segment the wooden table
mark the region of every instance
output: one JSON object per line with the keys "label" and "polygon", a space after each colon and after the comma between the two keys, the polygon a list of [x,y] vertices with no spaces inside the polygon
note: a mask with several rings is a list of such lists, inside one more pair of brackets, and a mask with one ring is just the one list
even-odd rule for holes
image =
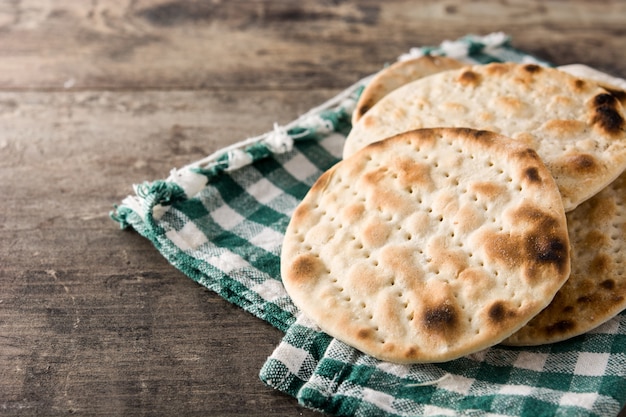
{"label": "wooden table", "polygon": [[187,164],[233,142],[270,130],[274,122],[285,123],[417,45],[434,44],[470,33],[483,34],[502,30],[512,35],[515,46],[558,64],[585,63],[626,78],[626,3],[618,1],[421,1],[295,1],[273,0],[207,1],[159,0],[64,1],[24,0],[0,3],[0,317],[0,415],[91,415],[314,416],[319,414],[299,406],[294,399],[269,389],[257,378],[260,367],[282,337],[280,332],[199,286],[169,265],[147,241],[132,231],[122,231],[107,216],[113,205],[132,192],[130,184],[166,177],[171,168]]}

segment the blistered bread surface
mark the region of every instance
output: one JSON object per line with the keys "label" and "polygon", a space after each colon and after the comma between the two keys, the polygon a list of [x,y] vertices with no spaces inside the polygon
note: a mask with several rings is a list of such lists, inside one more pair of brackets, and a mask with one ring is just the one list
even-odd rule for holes
{"label": "blistered bread surface", "polygon": [[535,151],[517,142],[489,132],[466,129],[425,129],[405,133],[370,145],[339,163],[321,176],[295,211],[286,232],[281,258],[282,280],[295,304],[329,334],[377,358],[402,363],[443,361],[453,359],[497,343],[515,332],[549,303],[568,276],[570,269],[569,244],[563,205],[554,180]]}
{"label": "blistered bread surface", "polygon": [[506,341],[507,344],[520,345],[536,345],[562,341],[589,331],[604,323],[626,308],[626,172],[606,188],[571,212],[567,214],[568,227],[571,245],[571,274],[568,280],[559,291],[550,305]]}
{"label": "blistered bread surface", "polygon": [[466,127],[493,131],[521,142],[536,150],[550,170],[560,190],[566,211],[570,211],[612,182],[626,167],[626,124],[622,105],[617,97],[591,81],[579,78],[558,70],[531,64],[495,63],[442,72],[409,83],[395,90],[376,103],[354,126],[347,139],[344,150],[345,158],[368,144],[407,130],[434,127]]}

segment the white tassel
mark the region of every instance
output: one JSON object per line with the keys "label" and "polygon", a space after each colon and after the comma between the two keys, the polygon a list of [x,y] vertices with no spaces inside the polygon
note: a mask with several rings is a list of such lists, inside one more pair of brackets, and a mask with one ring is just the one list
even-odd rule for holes
{"label": "white tassel", "polygon": [[398,57],[398,61],[405,61],[422,57],[424,54],[423,50],[421,48],[413,47],[408,51],[410,52],[403,54]]}
{"label": "white tassel", "polygon": [[479,42],[484,44],[486,48],[492,48],[502,46],[510,37],[503,32],[495,32],[484,36],[477,39]]}
{"label": "white tassel", "polygon": [[313,129],[316,133],[321,134],[328,134],[333,132],[334,128],[332,122],[323,118],[319,114],[309,115],[309,116],[302,120],[300,127],[307,129]]}
{"label": "white tassel", "polygon": [[340,103],[340,107],[347,113],[352,114],[356,106],[357,101],[353,98],[347,98]]}
{"label": "white tassel", "polygon": [[446,56],[452,58],[463,58],[468,56],[469,52],[469,46],[467,43],[458,41],[444,41],[441,45],[441,49]]}
{"label": "white tassel", "polygon": [[249,154],[244,151],[240,149],[233,149],[227,152],[228,158],[228,167],[224,170],[229,171],[233,171],[248,165],[252,163],[252,158]]}
{"label": "white tassel", "polygon": [[[145,220],[145,213],[143,209],[142,200],[135,195],[130,195],[123,199],[121,205],[129,208],[140,216],[142,220]],[[136,189],[135,185],[132,187]]]}
{"label": "white tassel", "polygon": [[207,177],[201,174],[196,173],[188,169],[172,169],[167,180],[169,182],[174,182],[180,186],[185,192],[186,196],[190,198],[194,196],[206,186],[207,181]]}
{"label": "white tassel", "polygon": [[274,130],[268,133],[266,138],[263,141],[271,152],[277,154],[284,153],[293,150],[293,138],[287,134],[287,130],[275,123],[274,126]]}

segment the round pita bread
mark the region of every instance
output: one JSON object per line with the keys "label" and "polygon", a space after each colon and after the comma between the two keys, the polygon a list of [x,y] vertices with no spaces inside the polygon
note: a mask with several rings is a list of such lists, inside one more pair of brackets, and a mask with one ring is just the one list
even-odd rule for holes
{"label": "round pita bread", "polygon": [[366,86],[359,97],[355,109],[352,114],[352,124],[356,124],[361,117],[382,98],[389,93],[401,86],[421,78],[440,72],[463,67],[463,63],[454,59],[446,57],[439,57],[426,55],[424,56],[403,61],[399,61],[380,71]]}
{"label": "round pita bread", "polygon": [[510,345],[537,345],[561,341],[584,333],[595,328],[609,320],[626,308],[626,172],[606,188],[568,214],[567,218],[571,247],[571,276],[556,295],[551,304],[521,329],[504,342]]}
{"label": "round pita bread", "polygon": [[554,180],[536,152],[520,143],[491,132],[449,128],[411,131],[373,144],[340,162],[320,177],[295,211],[286,231],[281,257],[281,272],[284,285],[295,304],[327,333],[378,359],[401,363],[448,361],[498,343],[519,329],[548,304],[569,275],[569,244],[562,202]]}
{"label": "round pita bread", "polygon": [[466,127],[489,130],[517,140],[536,150],[550,170],[559,187],[566,211],[570,211],[613,181],[626,167],[626,124],[623,108],[618,99],[593,82],[581,79],[555,69],[530,64],[498,63],[474,66],[435,74],[407,84],[393,91],[375,104],[353,128],[345,143],[344,157],[348,157],[366,145],[404,131],[427,127]]}

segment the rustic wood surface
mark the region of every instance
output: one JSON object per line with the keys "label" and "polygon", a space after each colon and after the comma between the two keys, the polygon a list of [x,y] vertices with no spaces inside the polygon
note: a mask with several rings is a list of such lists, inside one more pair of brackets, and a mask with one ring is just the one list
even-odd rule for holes
{"label": "rustic wood surface", "polygon": [[260,367],[282,337],[280,332],[196,284],[169,265],[147,241],[131,231],[121,231],[107,216],[113,205],[131,192],[131,184],[165,177],[171,168],[187,164],[231,143],[269,130],[274,122],[285,123],[416,45],[434,44],[470,33],[505,31],[512,35],[515,46],[558,64],[585,63],[626,78],[626,3],[622,1],[401,1],[334,1],[234,0],[229,1],[133,0],[87,1],[17,0],[0,2],[0,346],[0,415],[100,415],[315,416],[320,414],[301,407],[294,399],[269,389],[257,378]]}

